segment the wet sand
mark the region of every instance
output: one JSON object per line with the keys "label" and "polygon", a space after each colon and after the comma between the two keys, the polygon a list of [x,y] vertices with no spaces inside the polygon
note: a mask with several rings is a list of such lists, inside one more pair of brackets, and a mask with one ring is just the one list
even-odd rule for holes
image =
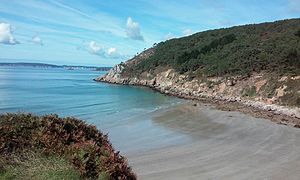
{"label": "wet sand", "polygon": [[[130,164],[140,179],[226,179],[230,180],[237,179],[239,180],[244,179],[288,179],[295,180],[300,178],[300,129],[276,124],[266,119],[252,117],[252,116],[238,112],[234,112],[222,111],[207,105],[199,105],[195,107],[190,104],[185,104],[154,112],[152,116],[153,123],[176,132],[189,136],[191,140],[181,144],[164,147],[138,152],[126,152],[125,156],[127,157]],[[166,140],[164,136],[157,134],[157,138]]]}

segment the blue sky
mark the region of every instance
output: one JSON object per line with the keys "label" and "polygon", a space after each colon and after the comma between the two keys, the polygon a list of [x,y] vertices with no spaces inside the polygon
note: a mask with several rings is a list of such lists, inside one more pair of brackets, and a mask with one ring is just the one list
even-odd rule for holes
{"label": "blue sky", "polygon": [[300,0],[274,0],[270,1],[254,0],[153,0],[132,0],[128,1],[120,0],[44,0],[37,1],[30,0],[0,0],[0,62],[41,62],[57,64],[84,65],[111,66],[127,59],[146,48],[150,47],[155,43],[176,37],[180,37],[205,30],[244,24],[248,24],[300,17]]}

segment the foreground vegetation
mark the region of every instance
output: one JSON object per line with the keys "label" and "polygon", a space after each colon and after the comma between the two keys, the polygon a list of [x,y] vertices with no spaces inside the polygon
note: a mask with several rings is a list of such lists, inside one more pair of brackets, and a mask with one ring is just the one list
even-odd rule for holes
{"label": "foreground vegetation", "polygon": [[[6,180],[9,179],[19,179],[26,180],[26,179],[30,180],[34,179],[38,180],[51,179],[80,179],[80,175],[79,171],[74,168],[68,161],[66,158],[61,157],[53,155],[47,156],[38,152],[28,151],[20,153],[15,154],[11,154],[9,158],[10,160],[5,159],[1,158],[2,162],[1,161],[2,168],[0,174],[0,179]],[[8,161],[4,163],[4,160]]]}
{"label": "foreground vegetation", "polygon": [[96,127],[85,124],[83,121],[73,118],[60,118],[56,115],[38,116],[30,114],[5,114],[0,116],[0,179],[136,179],[135,175],[127,164],[126,159],[114,150],[107,137],[97,130]]}
{"label": "foreground vegetation", "polygon": [[127,74],[137,75],[143,72],[152,72],[160,67],[165,67],[172,68],[181,73],[192,73],[194,77],[200,76],[249,75],[255,72],[267,71],[268,72],[274,72],[278,74],[299,75],[300,71],[300,19],[292,19],[252,25],[247,25],[201,32],[190,36],[176,39],[172,39],[158,44],[154,47],[154,53],[149,57],[145,58],[134,66],[130,67],[126,67]]}

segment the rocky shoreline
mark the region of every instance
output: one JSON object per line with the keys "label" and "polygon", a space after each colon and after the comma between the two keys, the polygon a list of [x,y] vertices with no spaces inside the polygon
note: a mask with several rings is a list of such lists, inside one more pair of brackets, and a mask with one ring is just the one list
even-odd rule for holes
{"label": "rocky shoreline", "polygon": [[[287,125],[300,128],[300,110],[296,107],[292,107],[282,106],[275,104],[267,104],[263,102],[246,99],[240,98],[242,97],[228,96],[229,95],[224,96],[220,93],[212,93],[208,91],[204,88],[199,87],[198,83],[191,81],[186,81],[183,79],[184,77],[179,76],[171,70],[158,74],[154,77],[146,79],[146,78],[141,79],[134,77],[135,78],[122,77],[122,71],[125,65],[119,64],[112,69],[105,75],[101,77],[94,79],[95,81],[108,83],[125,85],[142,86],[148,87],[154,90],[167,95],[174,96],[181,98],[193,100],[197,100],[203,102],[212,104],[216,106],[221,109],[229,111],[238,111],[246,113],[251,114],[257,117],[261,117],[269,119],[274,122],[281,124]],[[229,84],[230,87],[230,83],[226,83]]]}

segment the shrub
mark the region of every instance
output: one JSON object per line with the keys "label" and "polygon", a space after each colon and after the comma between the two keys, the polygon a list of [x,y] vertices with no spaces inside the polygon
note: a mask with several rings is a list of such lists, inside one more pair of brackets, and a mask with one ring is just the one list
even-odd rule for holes
{"label": "shrub", "polygon": [[252,97],[256,96],[256,87],[254,86],[249,87],[249,86],[245,88],[243,92],[243,96]]}
{"label": "shrub", "polygon": [[79,171],[82,178],[89,179],[95,179],[104,174],[113,179],[136,179],[135,175],[127,164],[126,159],[114,150],[112,146],[108,140],[107,136],[98,131],[95,126],[87,125],[83,121],[73,118],[60,118],[56,115],[49,115],[40,117],[30,114],[7,114],[3,115],[0,115],[0,157],[6,157],[9,161],[12,153],[21,153],[25,150],[41,151],[45,155],[50,155],[65,156]]}

